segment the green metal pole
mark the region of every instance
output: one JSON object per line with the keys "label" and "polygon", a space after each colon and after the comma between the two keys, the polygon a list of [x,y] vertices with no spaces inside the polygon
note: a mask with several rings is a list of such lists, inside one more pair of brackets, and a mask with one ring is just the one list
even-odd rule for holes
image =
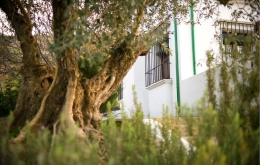
{"label": "green metal pole", "polygon": [[[192,46],[192,50],[193,66],[193,74],[196,75],[196,61],[195,46],[195,40],[194,25],[194,11],[192,6],[190,9],[191,16],[191,20],[190,18],[191,22],[191,34]],[[193,2],[192,0],[191,2]]]}
{"label": "green metal pole", "polygon": [[[175,43],[175,55],[176,71],[176,82],[177,96],[177,100],[178,108],[180,108],[180,89],[179,74],[179,66],[178,51],[178,33],[177,29],[176,14],[174,17],[174,27]],[[178,115],[180,115],[179,113]],[[179,112],[180,114],[180,111]]]}

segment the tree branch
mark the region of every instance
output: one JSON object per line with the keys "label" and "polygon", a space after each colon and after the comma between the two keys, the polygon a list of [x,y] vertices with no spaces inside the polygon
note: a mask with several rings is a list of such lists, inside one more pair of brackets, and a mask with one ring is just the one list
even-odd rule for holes
{"label": "tree branch", "polygon": [[[105,87],[103,91],[105,93],[107,93],[113,85],[115,81],[115,79],[116,79],[114,75],[112,75],[109,82],[106,84],[105,83]],[[96,100],[102,100],[102,98],[100,98],[104,96],[103,95],[99,95],[96,99]],[[98,102],[98,101],[95,103],[97,106]]]}
{"label": "tree branch", "polygon": [[26,21],[31,28],[33,26],[31,22],[29,13],[26,12],[24,7],[20,0],[15,0],[19,8],[24,16],[26,20]]}
{"label": "tree branch", "polygon": [[33,0],[30,0],[30,2],[27,9],[29,12],[33,4]]}
{"label": "tree branch", "polygon": [[[125,45],[128,43],[123,43],[116,49],[111,52],[111,56],[105,63],[103,68],[97,75],[89,80],[93,82],[88,84],[90,84],[89,89],[91,89],[91,92],[100,92],[101,90],[101,96],[99,96],[100,99],[102,103],[107,100],[108,97],[117,90],[124,77],[128,72],[130,70],[134,63],[140,55],[145,55],[148,53],[149,49],[148,45],[143,45],[142,42],[136,42],[135,44],[129,45]],[[129,47],[134,47],[136,51],[132,52],[132,51],[133,50],[126,48]],[[107,84],[106,80],[110,75],[111,78],[110,80]],[[91,86],[91,84],[95,85],[95,88]],[[102,92],[105,88],[107,92]],[[109,89],[107,86],[109,83]],[[113,81],[113,77],[115,78]],[[96,88],[97,86],[100,88]]]}
{"label": "tree branch", "polygon": [[[17,36],[17,38],[20,42],[20,46],[22,50],[23,56],[23,63],[25,67],[29,67],[32,62],[36,65],[40,64],[40,59],[39,52],[36,46],[35,38],[36,37],[32,35],[32,24],[30,18],[30,16],[26,12],[24,7],[21,1],[19,0],[14,0],[12,1],[8,0],[4,0],[2,1],[4,2],[0,3],[0,7],[5,14],[6,14],[7,18],[10,22],[15,31],[15,33]],[[17,10],[21,10],[22,14]],[[17,6],[18,4],[19,8]]]}
{"label": "tree branch", "polygon": [[138,7],[137,10],[137,14],[134,21],[133,28],[133,32],[134,36],[133,39],[135,39],[138,35],[139,37],[141,23],[143,18],[145,7],[145,1],[143,1],[142,4],[143,6],[142,7]]}

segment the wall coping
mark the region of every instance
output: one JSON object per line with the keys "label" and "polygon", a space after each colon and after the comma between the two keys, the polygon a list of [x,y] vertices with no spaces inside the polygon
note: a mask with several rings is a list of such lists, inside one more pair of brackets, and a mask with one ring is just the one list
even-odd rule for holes
{"label": "wall coping", "polygon": [[159,81],[154,83],[147,87],[146,88],[146,89],[150,90],[155,88],[164,84],[169,84],[167,83],[171,84],[172,83],[172,79],[163,79]]}

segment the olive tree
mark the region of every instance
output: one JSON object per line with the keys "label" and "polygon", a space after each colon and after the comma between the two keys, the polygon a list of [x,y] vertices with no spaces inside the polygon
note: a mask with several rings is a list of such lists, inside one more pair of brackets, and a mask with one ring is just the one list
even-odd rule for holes
{"label": "olive tree", "polygon": [[[189,1],[177,2],[179,1],[153,1],[139,0],[126,2],[119,0],[90,1],[56,0],[49,1],[5,0],[0,5],[1,10],[5,13],[6,19],[10,24],[13,33],[17,36],[22,52],[22,66],[20,72],[22,76],[21,85],[17,102],[14,112],[14,118],[13,126],[22,128],[28,119],[31,128],[36,131],[43,126],[52,129],[53,125],[58,122],[61,113],[65,114],[65,128],[76,128],[79,137],[86,138],[85,130],[98,129],[101,118],[99,111],[100,105],[107,100],[109,96],[117,90],[122,80],[136,60],[141,55],[145,55],[149,51],[149,47],[155,42],[155,38],[164,36],[153,32],[158,25],[168,21],[170,17],[178,12],[184,16],[188,14]],[[103,62],[102,66],[96,75],[90,78],[86,78],[79,70],[78,63],[80,59],[87,59],[90,63]],[[55,58],[55,66],[49,65],[42,60],[41,53],[45,51],[38,46],[37,36],[44,35],[50,43],[49,51]],[[25,138],[25,132],[22,131],[15,141],[19,141]]]}
{"label": "olive tree", "polygon": [[[48,0],[44,1],[22,0],[3,0],[0,4],[0,8],[6,16],[1,18],[10,24],[11,29],[10,33],[16,35],[21,47],[22,55],[22,66],[20,70],[22,77],[18,99],[14,112],[14,118],[13,126],[22,128],[27,120],[32,130],[37,131],[43,126],[51,129],[59,122],[60,114],[63,113],[65,117],[65,128],[72,128],[76,130],[79,137],[86,138],[85,130],[92,130],[99,129],[100,122],[102,117],[99,111],[100,105],[106,101],[118,88],[121,82],[138,57],[147,54],[150,47],[157,41],[162,39],[164,35],[163,32],[157,33],[155,29],[162,24],[167,22],[174,17],[178,20],[185,20],[189,14],[189,8],[199,2],[187,0],[182,1],[174,0],[135,0],[131,1],[113,0]],[[90,64],[98,63],[102,63],[102,66],[94,76],[90,78],[84,77],[79,69],[78,64],[79,60],[83,61],[87,60]],[[216,1],[206,1],[205,4],[209,6],[212,10],[204,10],[201,16],[208,17],[213,14],[211,11],[216,9]],[[43,60],[42,54],[48,52],[55,60],[55,66]],[[49,50],[45,49],[39,46],[39,38],[44,38],[49,45]],[[23,130],[14,141],[22,141],[25,137],[25,133]],[[80,64],[84,66],[84,62]]]}

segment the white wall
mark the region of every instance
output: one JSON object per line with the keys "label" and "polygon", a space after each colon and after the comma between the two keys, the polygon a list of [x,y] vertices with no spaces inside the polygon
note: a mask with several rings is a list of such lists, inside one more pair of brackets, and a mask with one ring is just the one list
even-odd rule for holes
{"label": "white wall", "polygon": [[[213,18],[205,20],[200,20],[200,24],[196,24],[194,28],[195,34],[195,42],[196,62],[201,64],[196,67],[197,75],[194,76],[192,70],[192,63],[191,44],[190,46],[191,41],[190,24],[182,24],[178,25],[179,52],[181,69],[180,74],[182,75],[180,84],[181,88],[181,105],[186,104],[191,106],[197,102],[203,95],[206,88],[207,81],[206,72],[207,68],[206,63],[206,51],[211,49],[215,53],[215,57],[219,55],[219,41],[213,36],[220,33],[219,26],[213,26],[216,20],[232,20],[231,14],[233,10],[243,6],[243,3],[238,3],[233,5],[231,10],[221,5],[218,7],[220,12],[219,16],[214,16]],[[238,21],[244,22],[249,20],[247,20],[239,17]],[[218,83],[218,78],[216,75],[216,80]],[[191,50],[185,50],[189,48]],[[196,12],[195,17],[196,19]]]}
{"label": "white wall", "polygon": [[206,91],[207,81],[206,72],[207,71],[203,72],[194,76],[181,81],[181,103],[182,105],[187,104],[188,106],[192,106],[203,96],[205,89]]}
{"label": "white wall", "polygon": [[123,100],[120,101],[123,102],[124,106],[124,109],[127,114],[130,115],[130,111],[133,110],[133,92],[132,87],[135,86],[135,90],[137,93],[137,97],[139,102],[142,103],[142,107],[146,116],[148,113],[148,106],[149,102],[148,97],[148,92],[145,87],[145,58],[146,57],[143,56],[139,57],[133,66],[130,70],[125,77],[123,81]]}
{"label": "white wall", "polygon": [[[215,34],[219,34],[220,32],[219,26],[213,26],[217,20],[233,20],[231,14],[235,10],[244,6],[244,2],[235,3],[230,10],[226,6],[220,5],[218,6],[219,14],[212,17],[208,19],[200,19],[200,24],[194,24],[195,43],[196,64],[201,64],[196,67],[197,74],[203,72],[207,69],[206,64],[206,50],[213,50],[216,56],[220,55],[219,54],[219,42],[214,36]],[[192,52],[191,41],[191,24],[180,23],[178,26],[179,51],[181,80],[188,78],[193,76]],[[249,22],[249,20],[245,18],[240,18],[236,21],[245,22]],[[198,13],[194,12],[194,18],[196,22],[197,14]]]}
{"label": "white wall", "polygon": [[217,42],[214,38],[214,34],[216,33],[215,28],[216,27],[212,26],[214,24],[214,20],[210,19],[206,20],[202,20],[200,25],[198,24],[196,24],[194,28],[195,36],[195,48],[196,60],[196,64],[198,64],[196,67],[197,74],[198,74],[206,70],[207,69],[206,62],[206,51],[214,49],[214,50],[218,50],[218,40]]}
{"label": "white wall", "polygon": [[[195,106],[198,101],[203,97],[204,93],[207,88],[207,80],[206,71],[194,76],[181,81],[182,88],[181,89],[181,104],[184,105],[184,104],[189,106],[190,107]],[[215,70],[215,77],[214,75],[215,86],[216,90],[215,88],[216,101],[219,102],[220,96],[219,90],[219,85],[221,81],[220,76],[221,69],[220,67],[216,67]],[[231,81],[230,80],[229,87],[230,89],[234,88],[234,83]],[[244,67],[251,69],[251,64],[249,61]],[[238,76],[238,80],[242,80],[242,78],[239,74]],[[231,61],[229,64],[231,65]]]}
{"label": "white wall", "polygon": [[191,43],[192,45],[191,38],[191,29],[190,24],[186,24],[182,23],[183,24],[179,24],[177,28],[178,28],[178,43],[179,49],[178,53],[179,57],[180,79],[184,79],[192,76],[193,74],[193,67],[192,52],[192,48]]}
{"label": "white wall", "polygon": [[[206,65],[206,50],[213,50],[217,57],[218,55],[219,43],[214,37],[215,33],[219,33],[219,26],[214,27],[213,24],[218,20],[231,20],[231,10],[221,4],[218,8],[220,12],[219,16],[214,16],[212,19],[200,20],[200,24],[196,24],[194,28],[195,36],[195,44],[196,64],[200,63],[202,65],[196,66],[197,75],[193,75],[192,45],[191,38],[191,25],[182,23],[178,25],[178,45],[180,82],[181,104],[187,103],[190,106],[197,102],[203,95],[204,91],[206,88],[206,77],[205,72],[207,68]],[[171,82],[163,83],[153,88],[146,89],[145,84],[145,57],[139,57],[137,61],[129,72],[124,80],[124,98],[125,110],[129,110],[133,107],[132,90],[132,85],[135,85],[139,102],[141,102],[146,117],[150,113],[151,117],[161,117],[162,113],[162,104],[169,106],[169,111],[176,115],[175,105],[177,101],[176,78],[176,71],[174,34],[170,34],[169,46],[173,56],[170,57],[171,66],[170,73],[172,78]],[[174,32],[174,25],[172,21],[169,30]],[[233,10],[239,8],[235,4],[232,8]],[[248,21],[244,19],[240,19],[237,21]],[[194,12],[194,19],[198,16]]]}
{"label": "white wall", "polygon": [[173,110],[173,103],[171,90],[172,88],[172,80],[162,80],[154,84],[148,88],[149,108],[150,117],[154,118],[161,118],[162,116],[163,106],[165,107],[167,106],[169,110],[172,114],[176,114],[175,113]]}
{"label": "white wall", "polygon": [[144,110],[144,115],[147,116],[148,114],[148,104],[149,106],[148,92],[145,87],[145,56],[142,56],[137,59],[137,60],[134,67],[134,81],[135,89],[137,93],[137,95],[138,101],[142,104],[143,112]]}
{"label": "white wall", "polygon": [[123,99],[120,101],[123,102],[124,108],[124,110],[128,116],[130,113],[130,111],[129,111],[133,106],[133,101],[132,86],[134,83],[134,71],[133,66],[129,71],[125,77],[123,81]]}

